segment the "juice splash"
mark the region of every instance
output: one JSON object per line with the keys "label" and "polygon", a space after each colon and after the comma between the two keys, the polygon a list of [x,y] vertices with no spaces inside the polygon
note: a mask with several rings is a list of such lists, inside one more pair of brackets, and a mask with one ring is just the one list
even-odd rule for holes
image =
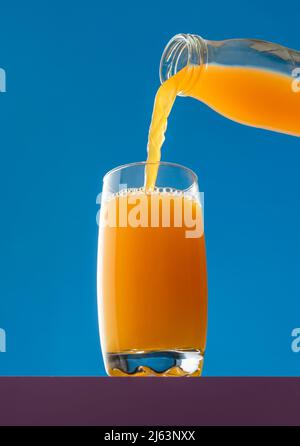
{"label": "juice splash", "polygon": [[[199,100],[226,117],[242,124],[288,134],[300,136],[300,92],[293,91],[290,77],[276,72],[248,67],[213,65],[208,64],[207,66],[187,66],[162,84],[158,90],[155,100],[148,141],[148,155],[147,162],[156,163],[160,161],[161,155],[161,150],[167,125],[167,120],[177,95],[181,93]],[[146,171],[146,179],[145,184],[146,190],[153,190],[155,185],[158,167],[154,165],[148,165]]]}

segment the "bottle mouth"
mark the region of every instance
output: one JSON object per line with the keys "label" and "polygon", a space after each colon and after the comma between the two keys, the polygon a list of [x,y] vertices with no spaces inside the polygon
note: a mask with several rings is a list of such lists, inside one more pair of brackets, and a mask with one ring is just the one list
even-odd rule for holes
{"label": "bottle mouth", "polygon": [[163,52],[160,63],[159,74],[161,83],[163,83],[185,67],[191,65],[200,65],[205,62],[206,54],[206,47],[205,40],[199,36],[191,34],[177,34],[169,41]]}

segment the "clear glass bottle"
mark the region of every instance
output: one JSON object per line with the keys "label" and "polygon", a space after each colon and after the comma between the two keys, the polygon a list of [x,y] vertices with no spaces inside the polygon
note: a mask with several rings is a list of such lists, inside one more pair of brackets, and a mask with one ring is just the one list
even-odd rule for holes
{"label": "clear glass bottle", "polygon": [[206,40],[197,35],[187,34],[178,34],[171,39],[163,53],[160,65],[160,79],[163,83],[175,75],[181,76],[180,83],[182,87],[179,96],[191,96],[204,102],[220,113],[231,119],[245,124],[300,136],[300,52],[289,49],[279,44],[253,39],[232,39],[220,41]]}

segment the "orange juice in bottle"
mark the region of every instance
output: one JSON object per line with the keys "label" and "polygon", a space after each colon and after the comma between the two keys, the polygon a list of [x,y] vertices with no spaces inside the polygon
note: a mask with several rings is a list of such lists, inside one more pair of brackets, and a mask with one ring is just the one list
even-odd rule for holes
{"label": "orange juice in bottle", "polygon": [[[300,53],[277,44],[258,40],[242,39],[233,39],[221,41],[208,41],[196,35],[180,34],[171,39],[164,51],[160,66],[160,77],[162,84],[156,95],[148,142],[148,162],[158,162],[167,124],[167,120],[175,99],[177,95],[192,97],[201,101],[222,115],[239,123],[293,135],[300,136]],[[151,190],[154,186],[157,170],[150,165],[146,170],[146,188]]]}

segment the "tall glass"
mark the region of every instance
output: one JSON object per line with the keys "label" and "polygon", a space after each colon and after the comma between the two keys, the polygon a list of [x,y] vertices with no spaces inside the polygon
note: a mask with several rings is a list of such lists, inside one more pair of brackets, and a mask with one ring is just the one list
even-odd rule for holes
{"label": "tall glass", "polygon": [[155,190],[146,192],[144,186],[146,163],[140,162],[115,168],[106,174],[103,181],[99,227],[98,268],[98,305],[101,347],[107,373],[112,376],[197,376],[201,374],[206,341],[207,315],[207,283],[203,215],[203,208],[200,198],[197,177],[194,172],[184,166],[162,162],[157,164],[158,172]]}

